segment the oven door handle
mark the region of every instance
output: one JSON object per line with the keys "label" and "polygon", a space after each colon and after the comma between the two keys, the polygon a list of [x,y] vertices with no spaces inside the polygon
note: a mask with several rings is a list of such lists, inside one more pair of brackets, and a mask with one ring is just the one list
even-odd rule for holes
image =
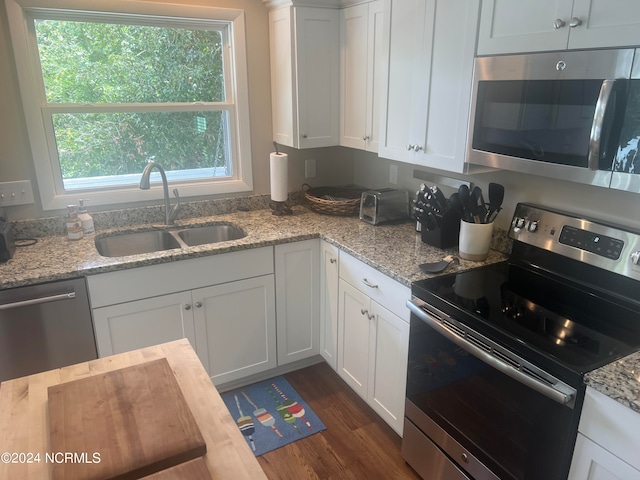
{"label": "oven door handle", "polygon": [[616,79],[604,80],[596,103],[594,117],[591,129],[590,135],[588,159],[588,166],[589,170],[598,170],[600,161],[600,152],[603,147],[603,140],[602,136],[605,132],[604,123],[605,118],[616,82]]}
{"label": "oven door handle", "polygon": [[563,392],[524,373],[487,352],[470,342],[451,330],[445,325],[435,320],[411,300],[407,300],[406,304],[410,311],[432,328],[443,336],[490,366],[498,370],[502,373],[560,404],[569,406],[575,398],[575,390],[566,385],[567,392]]}

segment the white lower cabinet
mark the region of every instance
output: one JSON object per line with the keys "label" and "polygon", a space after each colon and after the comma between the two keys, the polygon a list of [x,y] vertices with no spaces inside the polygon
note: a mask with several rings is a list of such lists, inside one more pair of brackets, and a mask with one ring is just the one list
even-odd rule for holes
{"label": "white lower cabinet", "polygon": [[640,414],[599,392],[588,386],[582,411],[577,440],[568,480],[640,480],[640,458],[637,454],[640,450],[640,438],[637,433],[640,429]]}
{"label": "white lower cabinet", "polygon": [[99,357],[107,356],[184,338],[188,338],[191,344],[195,347],[195,339],[191,292],[187,291],[134,301],[93,309],[93,318]]}
{"label": "white lower cabinet", "polygon": [[320,333],[319,316],[320,312],[319,299],[319,286],[320,276],[319,267],[320,243],[318,239],[276,245],[275,250],[277,336],[278,365],[283,365],[311,357],[319,353]]}
{"label": "white lower cabinet", "polygon": [[338,286],[339,278],[339,252],[338,248],[323,240],[321,244],[320,259],[320,354],[331,368],[337,370],[338,326],[338,298],[339,290]]}
{"label": "white lower cabinet", "polygon": [[276,327],[273,274],[204,288],[193,291],[196,350],[207,371],[215,384],[222,384],[277,367],[276,350]]}
{"label": "white lower cabinet", "polygon": [[277,364],[274,271],[272,246],[255,249],[94,275],[87,278],[99,356],[103,357],[182,338],[188,338],[215,383],[220,384],[274,368]]}
{"label": "white lower cabinet", "polygon": [[340,264],[338,330],[338,374],[397,432],[402,436],[409,332],[409,313],[403,303],[410,297],[410,290],[347,254],[340,252]]}

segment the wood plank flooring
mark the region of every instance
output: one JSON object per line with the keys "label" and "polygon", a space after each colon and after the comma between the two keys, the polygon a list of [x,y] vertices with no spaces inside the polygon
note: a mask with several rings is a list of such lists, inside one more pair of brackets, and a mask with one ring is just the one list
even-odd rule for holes
{"label": "wood plank flooring", "polygon": [[300,440],[258,457],[258,461],[270,480],[343,479],[361,480],[394,479],[420,480],[419,476],[406,464],[400,453],[401,438],[355,393],[341,379],[327,364],[322,363],[284,375],[286,379],[315,412],[327,427],[324,431]]}

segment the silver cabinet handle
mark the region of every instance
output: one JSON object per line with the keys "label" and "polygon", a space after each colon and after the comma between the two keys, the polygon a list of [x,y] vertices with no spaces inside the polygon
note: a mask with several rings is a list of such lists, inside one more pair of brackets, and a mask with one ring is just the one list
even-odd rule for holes
{"label": "silver cabinet handle", "polygon": [[199,301],[195,303],[196,308],[201,308],[203,304],[201,303],[203,302],[199,302]]}
{"label": "silver cabinet handle", "polygon": [[370,136],[369,138],[369,135],[365,135],[361,138],[365,141],[369,140]]}
{"label": "silver cabinet handle", "polygon": [[337,263],[337,259],[333,258],[329,258],[331,259],[329,260],[331,264],[333,264]]}
{"label": "silver cabinet handle", "polygon": [[365,278],[363,278],[362,281],[362,283],[366,285],[367,287],[372,288],[378,288],[378,286],[377,284],[373,284],[370,282]]}
{"label": "silver cabinet handle", "polygon": [[368,315],[368,310],[366,309],[361,309],[361,314],[364,315]]}
{"label": "silver cabinet handle", "polygon": [[408,145],[406,146],[408,147],[406,147],[408,151],[409,151],[413,150],[414,146],[410,144]]}
{"label": "silver cabinet handle", "polygon": [[6,304],[0,305],[0,310],[4,310],[32,305],[34,305],[51,302],[60,300],[71,299],[75,298],[76,295],[75,292],[70,292],[68,293],[58,294],[50,296],[21,301],[14,302]]}
{"label": "silver cabinet handle", "polygon": [[582,24],[582,20],[580,18],[574,17],[572,18],[571,19],[569,25],[572,29],[573,28],[580,26]]}
{"label": "silver cabinet handle", "polygon": [[415,145],[414,147],[414,151],[418,152],[419,151],[423,150],[423,147],[419,145]]}
{"label": "silver cabinet handle", "polygon": [[184,307],[185,310],[190,310],[192,308],[191,304],[185,304]]}
{"label": "silver cabinet handle", "polygon": [[558,29],[563,28],[566,24],[566,22],[562,19],[559,18],[555,20],[553,25],[554,27],[554,29]]}

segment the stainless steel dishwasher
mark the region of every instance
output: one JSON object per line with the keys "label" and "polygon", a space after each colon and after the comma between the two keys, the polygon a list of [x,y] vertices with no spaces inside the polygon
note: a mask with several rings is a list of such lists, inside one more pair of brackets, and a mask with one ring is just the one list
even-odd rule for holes
{"label": "stainless steel dishwasher", "polygon": [[4,290],[0,291],[0,382],[15,378],[98,358],[86,286],[84,277]]}

